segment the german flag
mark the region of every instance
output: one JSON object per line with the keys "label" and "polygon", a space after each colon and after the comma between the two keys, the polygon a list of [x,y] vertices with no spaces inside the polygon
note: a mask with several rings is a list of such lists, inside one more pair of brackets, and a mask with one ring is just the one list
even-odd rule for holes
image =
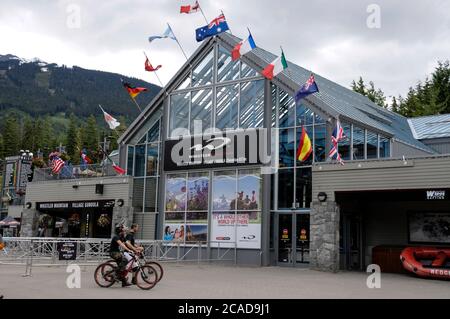
{"label": "german flag", "polygon": [[121,79],[123,85],[131,97],[131,98],[135,99],[140,93],[148,90],[145,88],[139,87],[135,87],[130,84],[131,83],[125,82]]}
{"label": "german flag", "polygon": [[302,134],[301,134],[299,147],[297,153],[297,159],[303,162],[307,160],[310,156],[313,151],[311,141],[304,127],[302,127]]}

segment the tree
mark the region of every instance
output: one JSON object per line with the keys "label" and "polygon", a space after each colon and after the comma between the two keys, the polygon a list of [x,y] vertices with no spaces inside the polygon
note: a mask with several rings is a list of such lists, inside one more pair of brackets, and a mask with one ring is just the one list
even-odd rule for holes
{"label": "tree", "polygon": [[67,132],[66,145],[66,151],[69,156],[70,156],[71,160],[72,163],[76,165],[79,164],[80,158],[80,151],[81,149],[80,144],[80,140],[79,127],[77,119],[73,113],[70,116],[70,120],[69,127]]}
{"label": "tree", "polygon": [[82,131],[82,135],[81,139],[83,148],[85,148],[92,159],[97,158],[98,160],[99,140],[99,136],[97,126],[96,118],[92,115],[88,118],[87,122]]}
{"label": "tree", "polygon": [[26,117],[24,121],[23,132],[22,137],[21,148],[25,150],[29,150],[33,152],[35,152],[35,137],[36,139],[35,130],[35,123],[31,118],[27,117]]}
{"label": "tree", "polygon": [[450,63],[448,60],[444,62],[439,61],[437,67],[432,75],[431,84],[435,91],[436,97],[436,103],[438,107],[442,113],[450,113]]}
{"label": "tree", "polygon": [[3,138],[4,150],[5,156],[13,156],[18,154],[21,139],[20,138],[20,134],[19,125],[16,116],[11,113],[6,117],[3,132]]}
{"label": "tree", "polygon": [[0,134],[0,159],[3,159],[5,157],[4,150],[4,143],[2,134]]}
{"label": "tree", "polygon": [[396,113],[399,113],[399,104],[397,102],[397,98],[396,100],[395,95],[392,99],[391,110]]}
{"label": "tree", "polygon": [[373,102],[379,105],[379,106],[387,108],[386,99],[384,92],[380,89],[376,89],[374,84],[371,80],[369,83],[369,87],[366,86],[361,76],[360,77],[357,83],[353,80],[351,86],[353,91],[354,91],[363,95],[367,97]]}

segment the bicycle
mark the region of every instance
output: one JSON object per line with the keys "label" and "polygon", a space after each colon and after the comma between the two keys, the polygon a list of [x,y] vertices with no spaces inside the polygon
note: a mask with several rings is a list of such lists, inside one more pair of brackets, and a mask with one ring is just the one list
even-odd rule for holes
{"label": "bicycle", "polygon": [[[107,261],[99,265],[96,269],[94,273],[94,277],[95,281],[100,287],[105,288],[111,287],[115,282],[121,282],[121,278],[127,278],[128,274],[132,273],[135,284],[141,289],[145,290],[149,290],[153,288],[157,283],[158,276],[157,272],[155,268],[149,265],[145,264],[141,264],[138,258],[133,254],[129,254],[133,257],[127,264],[123,273],[122,272],[122,277],[117,275],[118,266],[116,262]],[[137,269],[133,272],[133,263],[137,263]]]}
{"label": "bicycle", "polygon": [[[162,278],[164,274],[164,270],[161,264],[157,262],[154,260],[146,260],[144,254],[141,253],[140,256],[141,260],[142,258],[145,265],[147,265],[152,266],[156,271],[157,269],[157,282],[159,282]],[[109,259],[111,260],[108,260],[104,263],[115,263],[115,260],[113,259]]]}

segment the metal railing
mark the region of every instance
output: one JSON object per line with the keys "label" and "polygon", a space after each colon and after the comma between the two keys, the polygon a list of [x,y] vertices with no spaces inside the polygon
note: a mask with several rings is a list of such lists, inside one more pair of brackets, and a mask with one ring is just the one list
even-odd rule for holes
{"label": "metal railing", "polygon": [[49,167],[45,168],[38,168],[34,170],[33,178],[33,182],[37,182],[54,180],[69,179],[80,179],[101,177],[116,176],[117,174],[110,163],[105,165],[97,164],[92,164],[84,166],[76,166],[68,165],[64,166],[59,174],[52,174],[52,168]]}
{"label": "metal railing", "polygon": [[[0,265],[25,265],[25,276],[31,276],[31,271],[33,266],[63,266],[71,263],[75,263],[79,265],[92,265],[100,262],[104,260],[110,259],[109,253],[110,239],[50,238],[35,238],[8,237],[4,238],[5,248],[0,253]],[[138,244],[144,247],[144,255],[149,259],[167,262],[194,262],[198,263],[205,262],[230,262],[236,265],[237,257],[237,246],[235,242],[229,243],[223,243],[215,241],[206,242],[178,243],[156,240],[137,240]],[[60,251],[58,248],[61,243],[70,243],[76,247],[75,252],[74,260],[59,260]]]}

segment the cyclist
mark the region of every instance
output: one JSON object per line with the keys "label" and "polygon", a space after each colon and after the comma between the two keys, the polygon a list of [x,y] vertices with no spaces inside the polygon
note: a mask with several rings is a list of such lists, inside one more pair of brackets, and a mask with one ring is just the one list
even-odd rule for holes
{"label": "cyclist", "polygon": [[122,287],[130,286],[131,284],[127,282],[127,279],[123,275],[125,268],[127,264],[127,260],[121,252],[120,247],[126,252],[132,252],[124,243],[125,239],[124,238],[126,231],[125,227],[122,225],[115,227],[115,233],[116,235],[112,237],[110,248],[110,256],[117,262],[118,266],[117,273],[118,277],[122,282]]}
{"label": "cyclist", "polygon": [[[139,229],[139,225],[135,223],[134,222],[131,226],[129,233],[126,235],[125,240],[125,245],[136,254],[141,254],[144,249],[144,248],[135,244],[135,234],[138,230]],[[129,253],[125,252],[124,255],[128,262],[133,258]],[[138,265],[135,261],[133,264],[133,270],[137,269]],[[135,278],[133,277],[132,283],[135,284]]]}

